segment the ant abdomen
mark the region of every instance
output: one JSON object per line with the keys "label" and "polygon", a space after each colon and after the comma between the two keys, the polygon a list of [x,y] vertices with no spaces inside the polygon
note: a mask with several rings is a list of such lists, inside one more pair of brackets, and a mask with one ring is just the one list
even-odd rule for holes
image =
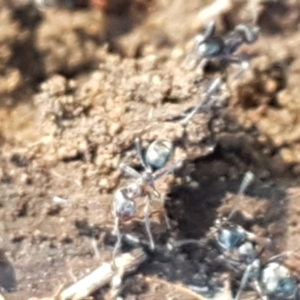
{"label": "ant abdomen", "polygon": [[284,266],[276,262],[271,262],[266,265],[262,271],[261,276],[261,280],[264,287],[266,291],[267,295],[275,297],[281,299],[294,299],[298,291],[297,285],[294,279],[290,274],[290,271]]}
{"label": "ant abdomen", "polygon": [[163,140],[158,140],[151,143],[147,149],[145,154],[145,158],[146,164],[150,167],[155,170],[163,168],[167,163],[173,154],[174,150],[174,148],[172,142],[166,139],[161,139]]}

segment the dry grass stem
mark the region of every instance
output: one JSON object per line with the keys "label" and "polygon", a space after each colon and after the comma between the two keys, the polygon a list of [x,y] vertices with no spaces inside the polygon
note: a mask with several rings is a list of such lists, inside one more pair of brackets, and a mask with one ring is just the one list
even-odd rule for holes
{"label": "dry grass stem", "polygon": [[59,299],[62,300],[79,300],[84,299],[97,290],[102,287],[110,283],[113,278],[116,274],[120,275],[119,270],[122,270],[123,275],[126,273],[133,271],[142,263],[147,259],[147,256],[142,249],[138,248],[129,253],[123,254],[116,258],[116,270],[113,269],[111,263],[104,263],[99,267],[83,278],[74,284],[67,288],[60,294]]}

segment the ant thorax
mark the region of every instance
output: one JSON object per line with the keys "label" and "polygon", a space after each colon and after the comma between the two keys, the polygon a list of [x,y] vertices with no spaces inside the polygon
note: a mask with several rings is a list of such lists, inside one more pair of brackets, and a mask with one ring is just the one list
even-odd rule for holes
{"label": "ant thorax", "polygon": [[254,243],[252,242],[247,241],[242,244],[242,245],[238,247],[237,252],[240,260],[250,263],[256,258],[257,254]]}
{"label": "ant thorax", "polygon": [[113,202],[113,211],[114,215],[119,217],[123,219],[128,219],[132,217],[135,214],[136,210],[135,202],[133,201],[128,193],[128,189],[120,189],[122,190],[118,190],[114,193]]}
{"label": "ant thorax", "polygon": [[136,198],[137,197],[142,197],[144,195],[143,188],[143,182],[142,177],[135,182],[131,182],[133,183],[129,184],[127,188],[128,192],[128,196],[132,199]]}
{"label": "ant thorax", "polygon": [[153,188],[154,186],[154,175],[153,171],[149,168],[147,168],[142,174],[139,184],[143,186],[144,186],[144,190],[148,190],[149,187]]}
{"label": "ant thorax", "polygon": [[241,32],[234,31],[225,36],[224,39],[224,51],[223,49],[225,55],[229,56],[236,52],[241,46],[242,44],[246,42],[244,36]]}

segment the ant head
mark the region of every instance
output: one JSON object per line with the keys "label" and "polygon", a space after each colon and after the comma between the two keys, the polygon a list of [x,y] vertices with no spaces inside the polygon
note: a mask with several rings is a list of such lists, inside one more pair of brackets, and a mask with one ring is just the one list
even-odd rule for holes
{"label": "ant head", "polygon": [[256,42],[259,36],[259,28],[253,25],[247,24],[240,24],[235,27],[234,31],[241,34],[243,36],[244,42],[248,44],[252,44]]}
{"label": "ant head", "polygon": [[294,299],[298,291],[297,285],[293,277],[291,277],[290,271],[284,266],[276,262],[273,262],[266,265],[262,272],[262,282],[268,295],[272,295],[278,299]]}
{"label": "ant head", "polygon": [[209,23],[204,34],[200,34],[195,37],[193,50],[195,54],[201,57],[207,57],[216,56],[220,54],[223,50],[225,45],[223,40],[219,37],[218,36],[214,36],[215,34],[215,23],[214,21],[210,23]]}
{"label": "ant head", "polygon": [[113,198],[113,206],[114,214],[119,217],[125,219],[126,219],[130,218],[134,216],[136,211],[136,206],[134,201],[129,197],[127,192],[125,189],[121,189],[116,191]]}
{"label": "ant head", "polygon": [[174,149],[172,142],[166,139],[161,139],[163,140],[158,140],[151,143],[147,149],[146,153],[145,154],[145,159],[146,163],[151,169],[155,170],[163,168],[167,163],[172,155],[173,155]]}
{"label": "ant head", "polygon": [[222,227],[219,231],[217,237],[217,241],[220,247],[224,250],[232,250],[239,246],[243,242],[246,240],[246,232],[242,227],[238,226],[225,226],[227,227]]}
{"label": "ant head", "polygon": [[140,179],[128,185],[127,190],[127,195],[128,199],[131,199],[135,197],[139,197],[142,193],[142,179]]}
{"label": "ant head", "polygon": [[224,41],[219,37],[213,37],[201,43],[198,43],[197,48],[196,50],[198,55],[201,57],[215,57],[220,55],[224,49],[225,47]]}

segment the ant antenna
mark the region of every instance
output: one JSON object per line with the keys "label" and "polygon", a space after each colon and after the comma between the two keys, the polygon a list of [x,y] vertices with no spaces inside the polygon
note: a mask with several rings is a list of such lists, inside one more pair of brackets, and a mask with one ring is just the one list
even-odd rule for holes
{"label": "ant antenna", "polygon": [[142,153],[141,143],[139,138],[136,138],[135,141],[136,150],[140,161],[144,169],[147,169],[147,165],[143,156]]}
{"label": "ant antenna", "polygon": [[228,217],[228,220],[230,220],[236,212],[237,210],[238,205],[245,193],[249,186],[253,183],[255,175],[250,171],[247,171],[244,176],[238,192],[238,196],[235,201],[234,205],[230,214]]}
{"label": "ant antenna", "polygon": [[216,25],[215,21],[212,21],[208,24],[203,37],[203,41],[204,41],[211,37],[215,34],[216,26]]}

